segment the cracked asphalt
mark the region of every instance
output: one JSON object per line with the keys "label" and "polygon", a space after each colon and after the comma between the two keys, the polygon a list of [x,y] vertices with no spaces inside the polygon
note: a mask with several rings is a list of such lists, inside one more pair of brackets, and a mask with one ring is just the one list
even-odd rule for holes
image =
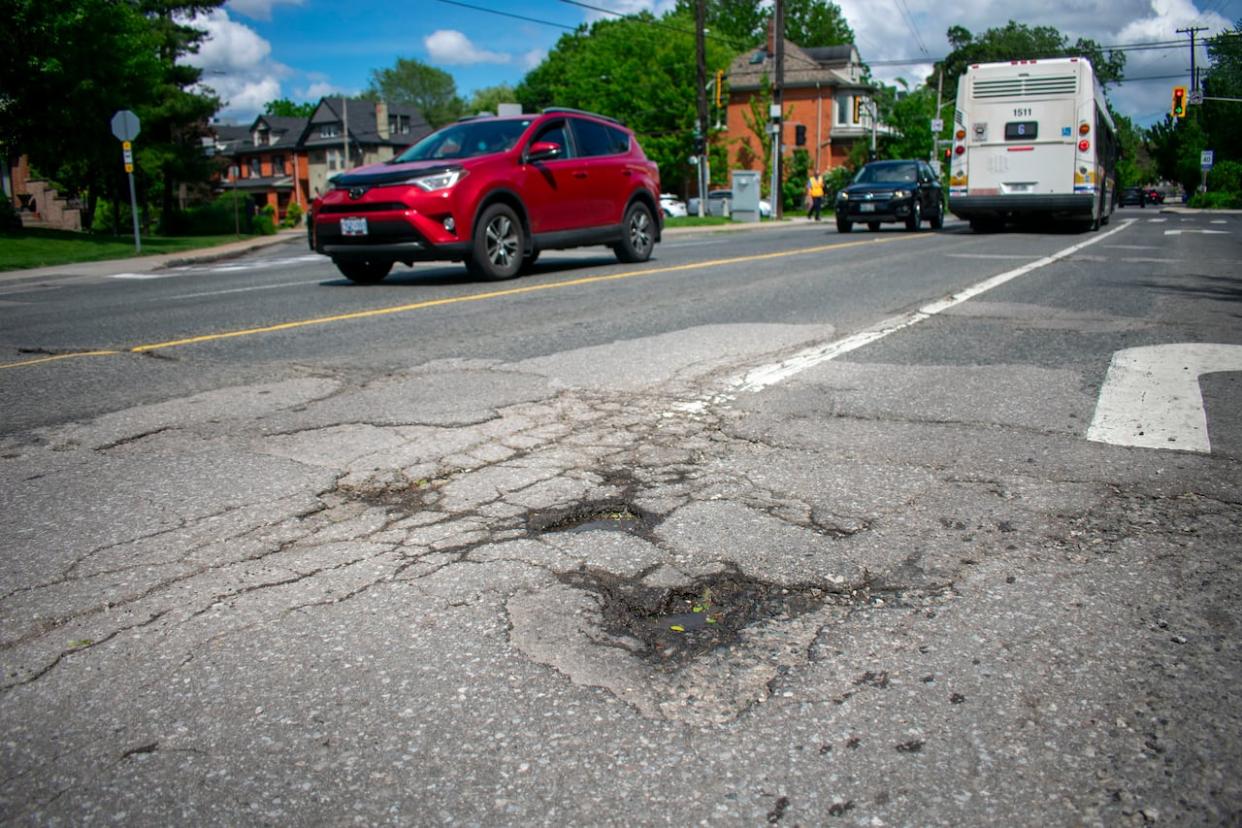
{"label": "cracked asphalt", "polygon": [[[1100,377],[1016,359],[956,366],[947,343],[977,342],[998,326],[1089,339],[1120,319],[1014,296],[978,302],[757,393],[738,392],[738,376],[825,335],[804,325],[740,342],[734,325],[706,326],[521,360],[444,359],[361,377],[327,367],[138,406],[0,441],[4,567],[0,569],[0,812],[7,824],[304,824],[1047,825],[1237,824],[1242,818],[1242,655],[1238,639],[1242,510],[1237,456],[1132,450],[1083,441]],[[671,595],[685,595],[713,625],[743,619],[701,651],[670,655],[644,629],[669,615]]]}

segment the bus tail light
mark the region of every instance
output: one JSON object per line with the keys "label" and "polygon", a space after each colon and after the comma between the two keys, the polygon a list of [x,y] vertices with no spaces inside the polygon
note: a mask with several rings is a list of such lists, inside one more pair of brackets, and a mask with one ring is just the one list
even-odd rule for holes
{"label": "bus tail light", "polygon": [[966,131],[963,129],[958,129],[955,134],[956,139],[960,141],[961,140],[965,139],[966,135]]}
{"label": "bus tail light", "polygon": [[965,146],[960,144],[955,147],[955,152],[957,155],[961,155],[965,153]]}
{"label": "bus tail light", "polygon": [[1088,134],[1090,130],[1089,123],[1084,122],[1079,125],[1079,133],[1084,136]]}
{"label": "bus tail light", "polygon": [[1078,143],[1078,147],[1079,151],[1084,152],[1088,151],[1090,144],[1089,140],[1083,139]]}

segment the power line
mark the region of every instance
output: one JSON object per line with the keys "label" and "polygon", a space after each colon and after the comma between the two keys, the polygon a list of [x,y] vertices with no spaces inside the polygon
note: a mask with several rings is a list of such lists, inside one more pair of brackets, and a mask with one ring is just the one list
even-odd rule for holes
{"label": "power line", "polygon": [[571,31],[577,31],[579,27],[554,22],[474,5],[456,0],[436,0],[445,4],[524,21],[563,29]]}

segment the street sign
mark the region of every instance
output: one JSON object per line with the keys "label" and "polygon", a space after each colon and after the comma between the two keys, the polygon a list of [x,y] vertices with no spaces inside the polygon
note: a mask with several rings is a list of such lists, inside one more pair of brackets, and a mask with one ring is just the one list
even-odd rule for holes
{"label": "street sign", "polygon": [[140,123],[138,118],[132,111],[126,110],[117,111],[111,121],[112,132],[117,139],[124,142],[131,141],[138,136],[140,129]]}
{"label": "street sign", "polygon": [[938,133],[943,129],[944,123],[943,119],[939,118],[935,118],[931,120],[931,129],[933,133]]}
{"label": "street sign", "polygon": [[1202,90],[1195,89],[1190,92],[1188,98],[1188,104],[1193,105],[1202,105],[1204,98]]}
{"label": "street sign", "polygon": [[1201,153],[1201,170],[1208,170],[1212,169],[1214,161],[1214,150],[1203,150]]}

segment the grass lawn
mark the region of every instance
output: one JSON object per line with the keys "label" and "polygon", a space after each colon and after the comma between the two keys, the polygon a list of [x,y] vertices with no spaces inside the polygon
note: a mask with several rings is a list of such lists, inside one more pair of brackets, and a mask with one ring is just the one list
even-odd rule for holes
{"label": "grass lawn", "polygon": [[[0,232],[0,271],[132,257],[136,255],[132,236],[93,235],[82,233],[32,228],[24,230]],[[141,238],[143,255],[165,254],[213,246],[250,237],[230,235],[221,236],[166,237],[146,236]]]}

